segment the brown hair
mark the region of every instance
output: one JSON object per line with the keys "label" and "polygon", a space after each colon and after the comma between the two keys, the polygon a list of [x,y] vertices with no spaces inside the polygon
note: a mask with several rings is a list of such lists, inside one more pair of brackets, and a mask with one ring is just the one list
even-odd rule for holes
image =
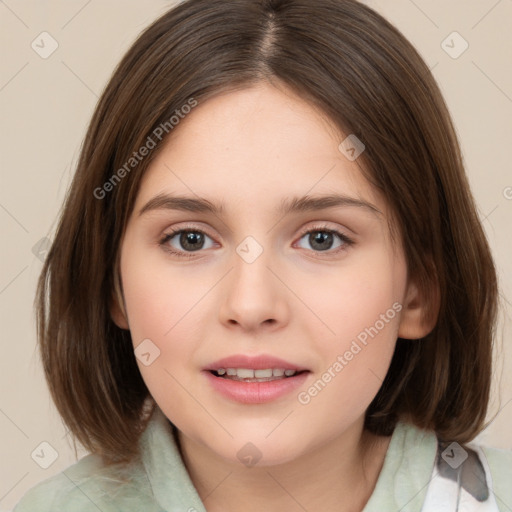
{"label": "brown hair", "polygon": [[367,148],[358,160],[369,181],[386,197],[399,230],[409,272],[432,305],[437,286],[441,305],[429,312],[438,319],[431,333],[419,341],[399,340],[384,383],[366,413],[366,427],[376,434],[390,434],[399,418],[435,432],[443,439],[469,442],[483,427],[489,395],[492,349],[497,307],[497,280],[491,255],[469,188],[454,127],[437,84],[416,50],[387,20],[355,0],[187,0],[166,13],[142,33],[119,64],[100,99],[86,135],[75,174],[52,245],[40,276],[36,300],[38,336],[46,377],[57,408],[76,439],[88,449],[104,456],[106,461],[129,460],[138,452],[137,441],[148,420],[144,407],[153,403],[138,370],[129,331],[117,328],[108,311],[116,288],[122,295],[116,266],[120,243],[143,174],[163,144],[159,144],[114,183],[113,176],[164,122],[170,132],[169,119],[192,99],[199,102],[222,91],[246,87],[263,80],[284,84],[321,109],[345,134],[355,134]]}

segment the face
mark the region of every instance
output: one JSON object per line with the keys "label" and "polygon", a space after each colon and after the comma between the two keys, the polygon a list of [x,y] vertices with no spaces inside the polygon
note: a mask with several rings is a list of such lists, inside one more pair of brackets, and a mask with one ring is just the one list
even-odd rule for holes
{"label": "face", "polygon": [[[390,240],[387,203],[368,183],[357,166],[337,148],[345,137],[319,112],[290,91],[262,84],[239,91],[221,94],[199,105],[178,125],[144,176],[121,246],[121,275],[126,311],[112,313],[117,324],[130,330],[139,367],[148,389],[162,410],[186,437],[222,459],[238,463],[246,454],[261,458],[260,464],[275,464],[291,460],[343,435],[356,425],[362,425],[364,413],[380,387],[392,357],[397,335],[414,337],[409,303],[413,303],[402,248]],[[293,201],[307,196],[306,200],[338,195],[341,200],[320,202]],[[214,212],[193,202],[200,200],[220,208]]]}

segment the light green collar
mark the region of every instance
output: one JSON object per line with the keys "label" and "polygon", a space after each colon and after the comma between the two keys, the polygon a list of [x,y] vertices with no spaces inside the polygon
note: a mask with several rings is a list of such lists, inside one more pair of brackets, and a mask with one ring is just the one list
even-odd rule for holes
{"label": "light green collar", "polygon": [[384,510],[396,510],[402,512],[418,512],[422,509],[428,485],[431,479],[437,452],[437,439],[434,432],[422,430],[410,424],[399,422],[395,428],[387,451],[382,469],[373,493],[362,512],[380,512]]}
{"label": "light green collar", "polygon": [[[363,512],[380,512],[384,510],[399,510],[403,512],[420,512],[435,462],[437,446],[437,440],[433,432],[424,431],[405,423],[398,423],[393,433],[376,486]],[[173,433],[171,424],[158,407],[152,419],[141,438],[142,458],[155,499],[163,509],[169,511],[202,512],[206,511],[186,469]]]}
{"label": "light green collar", "polygon": [[167,511],[200,512],[207,512],[192,482],[182,459],[175,439],[172,432],[172,425],[160,409],[156,408],[154,415],[141,438],[142,460],[156,501]]}

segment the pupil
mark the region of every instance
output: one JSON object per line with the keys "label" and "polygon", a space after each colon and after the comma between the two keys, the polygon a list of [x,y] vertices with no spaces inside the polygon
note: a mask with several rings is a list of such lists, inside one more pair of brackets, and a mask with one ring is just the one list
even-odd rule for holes
{"label": "pupil", "polygon": [[186,249],[197,250],[201,248],[201,242],[203,242],[202,234],[198,233],[189,232],[187,233],[182,233],[180,241],[182,247]]}
{"label": "pupil", "polygon": [[[329,249],[332,245],[332,233],[324,232],[317,232],[316,234],[312,235],[311,234],[313,242],[312,240],[311,244],[313,248],[317,243],[318,245],[317,247],[321,250],[325,250]],[[327,240],[331,243],[324,244]]]}

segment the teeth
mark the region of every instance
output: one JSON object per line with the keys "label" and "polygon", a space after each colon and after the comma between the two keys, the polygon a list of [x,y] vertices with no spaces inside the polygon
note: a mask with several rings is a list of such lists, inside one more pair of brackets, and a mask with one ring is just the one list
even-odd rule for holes
{"label": "teeth", "polygon": [[242,368],[218,368],[216,371],[219,376],[223,376],[236,377],[240,379],[268,379],[274,377],[289,377],[296,374],[296,370],[291,370],[289,369],[285,370],[280,368],[258,369],[258,370]]}
{"label": "teeth", "polygon": [[254,372],[254,376],[257,378],[267,378],[272,377],[273,373],[273,370],[271,369],[265,369],[261,370],[255,370]]}

